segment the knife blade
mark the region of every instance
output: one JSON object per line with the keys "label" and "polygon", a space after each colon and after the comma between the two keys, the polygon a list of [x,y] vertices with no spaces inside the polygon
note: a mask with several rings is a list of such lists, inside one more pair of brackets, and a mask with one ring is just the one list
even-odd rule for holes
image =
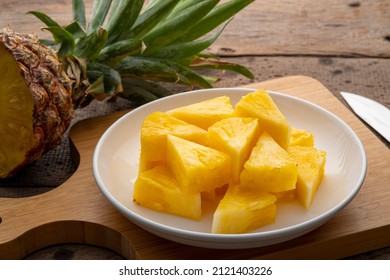
{"label": "knife blade", "polygon": [[374,129],[388,141],[390,142],[390,110],[383,105],[373,100],[366,97],[351,93],[345,92],[340,92],[340,93],[355,113],[368,124]]}

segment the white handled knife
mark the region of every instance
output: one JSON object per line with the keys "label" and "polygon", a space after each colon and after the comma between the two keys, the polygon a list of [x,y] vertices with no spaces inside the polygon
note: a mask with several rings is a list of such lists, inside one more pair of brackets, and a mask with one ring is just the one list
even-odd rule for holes
{"label": "white handled knife", "polygon": [[340,92],[343,97],[355,113],[368,124],[380,134],[388,141],[390,142],[390,110],[383,105],[371,99],[358,95],[346,92]]}

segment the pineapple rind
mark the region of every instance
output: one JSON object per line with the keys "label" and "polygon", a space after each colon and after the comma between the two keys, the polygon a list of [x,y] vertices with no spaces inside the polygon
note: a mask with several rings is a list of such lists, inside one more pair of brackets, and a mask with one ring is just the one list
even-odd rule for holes
{"label": "pineapple rind", "polygon": [[[65,73],[59,60],[53,50],[41,44],[36,36],[32,35],[23,36],[13,31],[8,28],[0,29],[0,35],[1,57],[7,57],[7,53],[12,56],[12,63],[7,64],[18,65],[17,69],[2,68],[15,73],[8,73],[13,77],[19,76],[24,78],[22,79],[18,78],[16,88],[21,89],[27,86],[29,90],[29,94],[33,101],[33,109],[26,109],[30,118],[30,125],[33,132],[25,147],[27,149],[22,157],[12,163],[7,161],[8,159],[0,158],[1,162],[0,167],[0,177],[8,177],[14,175],[17,170],[23,166],[37,160],[45,153],[59,144],[64,133],[70,124],[73,114],[73,108],[71,86],[71,81]],[[9,153],[18,153],[18,148],[12,146],[4,149],[9,149]],[[19,91],[15,89],[15,93],[27,94],[25,89]],[[14,121],[14,116],[8,122],[11,126]],[[3,169],[3,165],[8,165],[11,167]],[[4,82],[6,87],[9,83],[9,80]],[[5,111],[1,111],[1,115],[5,115]]]}

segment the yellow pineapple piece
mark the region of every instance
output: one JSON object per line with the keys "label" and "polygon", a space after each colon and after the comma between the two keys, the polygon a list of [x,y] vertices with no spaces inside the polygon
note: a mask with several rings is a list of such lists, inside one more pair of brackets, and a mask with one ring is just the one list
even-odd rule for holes
{"label": "yellow pineapple piece", "polygon": [[239,181],[239,177],[245,162],[248,159],[252,149],[255,145],[261,133],[257,118],[251,118],[231,117],[217,122],[208,129],[209,141],[209,146],[222,151],[228,154],[232,161],[232,179],[235,181]]}
{"label": "yellow pineapple piece", "polygon": [[162,163],[166,160],[166,144],[167,134],[171,134],[180,137],[199,143],[205,144],[207,141],[207,131],[178,119],[175,118],[163,112],[154,112],[146,117],[143,123],[140,134],[141,141],[140,171],[143,171]]}
{"label": "yellow pineapple piece", "polygon": [[174,178],[171,172],[166,165],[161,165],[147,171],[140,173],[134,185],[134,192],[133,197],[135,201],[142,206],[153,210],[189,218],[189,219],[200,220],[201,216],[201,198],[200,193],[188,193],[183,191]]}
{"label": "yellow pineapple piece", "polygon": [[210,192],[228,183],[230,179],[230,174],[231,170],[230,163],[230,159],[228,155],[222,152],[172,135],[168,135],[167,142],[167,163],[179,184],[185,192],[195,193],[200,192]]}
{"label": "yellow pineapple piece", "polygon": [[314,147],[302,146],[291,146],[289,152],[292,158],[297,162],[298,166],[298,178],[295,192],[298,200],[304,208],[308,209],[312,203],[319,186],[323,178],[326,160],[326,152],[319,150]]}
{"label": "yellow pineapple piece", "polygon": [[298,173],[296,163],[284,149],[279,146],[267,132],[263,132],[255,146],[248,160],[244,165],[244,168],[240,177],[242,187],[245,188],[255,190],[260,190],[268,192],[279,192],[291,190],[295,188]]}
{"label": "yellow pineapple piece", "polygon": [[221,96],[185,106],[173,109],[167,112],[169,114],[177,118],[189,123],[200,127],[204,129],[207,129],[216,122],[222,119],[233,116],[234,110],[230,102],[230,98],[226,96]]}
{"label": "yellow pineapple piece", "polygon": [[295,145],[310,146],[314,146],[314,136],[310,131],[298,128],[292,127],[291,128],[291,132],[290,145]]}
{"label": "yellow pineapple piece", "polygon": [[250,93],[245,96],[236,104],[235,109],[235,115],[245,117],[255,117],[259,119],[260,125],[264,127],[264,130],[268,132],[280,146],[287,150],[289,146],[290,140],[290,126],[288,122],[269,95],[263,88],[254,92]]}
{"label": "yellow pineapple piece", "polygon": [[287,202],[292,201],[296,198],[295,189],[286,191],[278,192],[271,193],[276,196],[277,200],[277,202]]}
{"label": "yellow pineapple piece", "polygon": [[230,185],[225,195],[218,205],[218,206],[213,216],[212,229],[212,233],[220,233],[227,234],[244,233],[255,229],[265,225],[274,223],[276,219],[276,205],[275,207],[276,198],[274,195],[241,188],[238,184]]}
{"label": "yellow pineapple piece", "polygon": [[208,192],[207,191],[201,192],[201,196],[202,200],[212,201],[216,201],[217,199],[221,199],[226,192],[228,186],[227,184],[220,187],[215,189],[215,190]]}

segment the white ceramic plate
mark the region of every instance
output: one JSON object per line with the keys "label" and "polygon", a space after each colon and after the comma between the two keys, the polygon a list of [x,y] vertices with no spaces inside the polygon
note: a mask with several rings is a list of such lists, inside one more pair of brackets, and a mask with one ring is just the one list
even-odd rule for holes
{"label": "white ceramic plate", "polygon": [[293,126],[311,131],[315,136],[315,147],[327,151],[327,161],[324,178],[310,209],[306,211],[296,202],[288,203],[278,206],[277,219],[275,223],[246,234],[211,234],[212,210],[203,216],[201,221],[194,221],[150,210],[135,204],[132,199],[133,187],[137,175],[140,146],[139,133],[144,118],[151,113],[157,111],[162,111],[223,95],[229,96],[234,106],[243,95],[254,90],[242,88],[212,89],[194,91],[175,95],[152,102],[128,113],[117,121],[103,134],[96,147],[93,158],[93,170],[96,181],[99,187],[108,200],[127,218],[144,229],[161,237],[177,242],[189,245],[211,248],[223,248],[227,249],[259,247],[278,243],[298,237],[320,226],[331,218],[351,201],[359,190],[364,180],[366,172],[366,157],[362,143],[350,127],[333,114],[318,106],[303,100],[282,94],[270,92],[271,96],[281,111]]}

